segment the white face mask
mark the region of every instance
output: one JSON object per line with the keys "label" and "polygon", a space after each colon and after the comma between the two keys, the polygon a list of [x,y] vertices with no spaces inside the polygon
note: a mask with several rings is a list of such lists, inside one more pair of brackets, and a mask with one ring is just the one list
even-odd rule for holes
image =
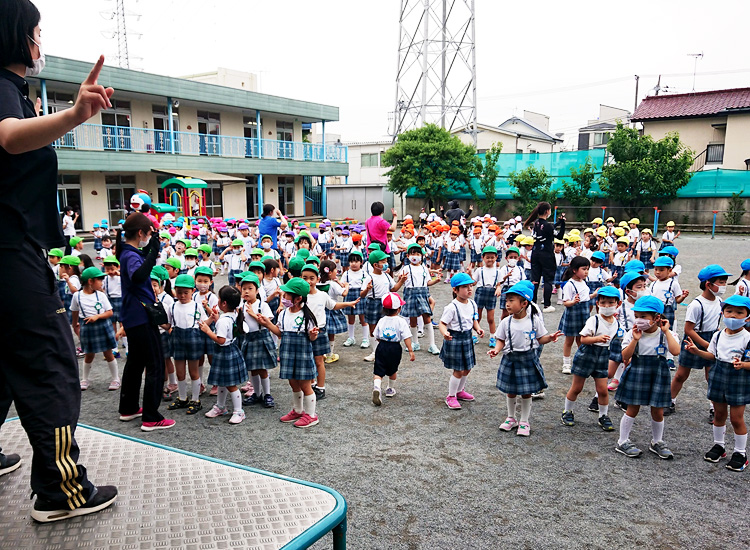
{"label": "white face mask", "polygon": [[268,242],[264,242],[263,244],[262,242],[262,248],[268,250],[266,249],[270,249],[272,243]]}
{"label": "white face mask", "polygon": [[145,247],[149,244],[149,240],[144,240],[146,241],[139,241],[138,245],[139,248],[143,248]]}
{"label": "white face mask", "polygon": [[194,267],[196,264],[197,263],[193,260],[190,260],[186,261],[186,266],[190,268]]}
{"label": "white face mask", "polygon": [[33,77],[38,75],[44,69],[46,62],[45,55],[42,51],[42,48],[40,44],[36,42],[33,38],[29,37],[29,38],[34,44],[38,46],[40,55],[38,59],[33,60],[33,67],[26,67],[25,77]]}
{"label": "white face mask", "polygon": [[411,263],[416,265],[417,264],[421,263],[422,258],[418,255],[412,255],[414,256],[409,256],[409,260]]}
{"label": "white face mask", "polygon": [[615,306],[612,306],[608,307],[599,307],[599,313],[603,316],[610,317],[608,316],[613,316],[617,311],[617,307]]}
{"label": "white face mask", "polygon": [[727,289],[726,285],[721,286],[717,285],[713,285],[717,287],[717,290],[715,291],[709,288],[713,295],[717,297],[725,294]]}
{"label": "white face mask", "polygon": [[634,321],[634,326],[640,330],[642,331],[646,331],[651,328],[652,325],[650,320],[643,318],[636,318]]}
{"label": "white face mask", "polygon": [[208,284],[203,283],[199,284],[196,284],[196,288],[200,291],[198,292],[204,293],[208,291],[210,287],[210,285]]}
{"label": "white face mask", "polygon": [[636,291],[630,290],[630,292],[635,294],[634,299],[637,300],[642,297],[650,295],[649,291],[646,289],[642,289],[644,290],[640,290]]}
{"label": "white face mask", "polygon": [[511,268],[516,266],[518,261],[517,259],[508,259],[507,262],[509,267],[511,267]]}

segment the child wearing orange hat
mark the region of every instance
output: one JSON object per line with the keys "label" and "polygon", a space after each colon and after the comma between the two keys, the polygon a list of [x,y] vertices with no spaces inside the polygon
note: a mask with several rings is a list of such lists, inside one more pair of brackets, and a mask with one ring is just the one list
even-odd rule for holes
{"label": "child wearing orange hat", "polygon": [[445,283],[448,285],[453,274],[462,271],[465,249],[465,242],[457,224],[450,229],[449,238],[445,241],[446,255],[445,263],[443,268],[446,273]]}

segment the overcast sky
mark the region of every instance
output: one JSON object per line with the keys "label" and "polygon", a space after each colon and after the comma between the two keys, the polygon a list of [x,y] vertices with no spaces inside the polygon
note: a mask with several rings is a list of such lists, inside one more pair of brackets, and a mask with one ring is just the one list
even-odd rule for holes
{"label": "overcast sky", "polygon": [[[695,84],[696,91],[750,86],[750,58],[747,42],[750,2],[746,0],[631,0],[627,2],[538,0],[534,2],[476,0],[477,121],[494,126],[525,109],[549,115],[551,132],[566,132],[566,145],[574,145],[577,129],[598,115],[599,103],[633,110],[635,94],[634,74],[641,75],[640,98],[655,86],[658,74],[664,75],[660,84],[681,93],[692,91],[694,59],[687,54],[703,52]],[[125,0],[126,10],[134,15],[127,19],[131,68],[173,76],[214,70],[219,66],[259,73],[261,92],[339,106],[341,122],[327,125],[327,131],[342,134],[343,142],[385,138],[388,131],[388,113],[393,110],[397,56],[399,0],[283,0]],[[93,61],[102,52],[115,64],[116,41],[109,38],[115,22],[109,19],[116,0],[35,0],[40,12],[44,52],[48,54]]]}

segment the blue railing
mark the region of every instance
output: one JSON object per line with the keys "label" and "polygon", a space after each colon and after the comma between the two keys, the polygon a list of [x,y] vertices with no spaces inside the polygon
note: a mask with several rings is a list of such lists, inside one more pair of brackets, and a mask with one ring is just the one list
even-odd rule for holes
{"label": "blue railing", "polygon": [[174,145],[174,154],[246,158],[283,159],[312,162],[348,162],[348,150],[346,146],[331,144],[324,145],[308,143],[185,132],[174,132],[174,143],[172,143],[169,131],[140,128],[88,124],[82,124],[52,143],[55,148],[95,151],[123,151],[139,153],[170,154]]}

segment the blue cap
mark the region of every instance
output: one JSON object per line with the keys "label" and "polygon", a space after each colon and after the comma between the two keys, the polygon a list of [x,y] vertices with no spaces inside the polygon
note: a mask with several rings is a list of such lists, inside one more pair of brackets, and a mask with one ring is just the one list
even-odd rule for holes
{"label": "blue cap", "polygon": [[722,304],[722,308],[728,305],[739,307],[743,307],[747,309],[750,315],[750,298],[737,294],[731,296],[724,300]]}
{"label": "blue cap", "polygon": [[698,276],[699,280],[703,282],[715,278],[724,277],[728,277],[732,275],[725,271],[722,267],[717,264],[710,264],[699,271]]}
{"label": "blue cap", "polygon": [[635,271],[631,271],[624,274],[620,279],[620,287],[625,290],[633,281],[640,278],[645,280],[645,276]]}
{"label": "blue cap", "polygon": [[621,299],[620,292],[616,287],[612,286],[605,286],[598,289],[597,293],[597,297],[602,297],[615,298],[619,300]]}
{"label": "blue cap", "polygon": [[678,249],[676,247],[672,246],[667,246],[658,251],[659,254],[667,254],[676,257],[679,253]]}
{"label": "blue cap", "polygon": [[466,273],[457,273],[451,277],[450,283],[453,288],[460,286],[469,285],[473,285],[474,282],[471,276]]}
{"label": "blue cap", "polygon": [[642,261],[638,260],[631,260],[625,264],[624,269],[625,273],[633,271],[641,272],[645,271],[645,265]]}
{"label": "blue cap", "polygon": [[96,223],[94,223],[93,226],[95,228],[99,228],[100,226],[100,224]]}
{"label": "blue cap", "polygon": [[534,284],[529,280],[522,280],[517,283],[514,286],[522,285],[527,287],[528,288],[533,292],[534,288]]}
{"label": "blue cap", "polygon": [[645,296],[638,299],[635,303],[632,309],[635,312],[648,312],[662,314],[664,311],[664,303],[659,299],[654,296]]}
{"label": "blue cap", "polygon": [[519,295],[528,301],[532,301],[533,297],[533,290],[529,289],[528,285],[522,284],[519,282],[509,288],[506,292],[506,294],[510,293]]}
{"label": "blue cap", "polygon": [[119,224],[121,225],[125,223],[125,219],[121,219],[118,221],[118,225]]}
{"label": "blue cap", "polygon": [[743,272],[746,271],[750,270],[750,259],[747,259],[743,261],[740,266]]}
{"label": "blue cap", "polygon": [[670,268],[674,266],[674,262],[671,257],[665,256],[663,256],[658,258],[657,259],[654,263],[655,268],[656,267],[670,267]]}
{"label": "blue cap", "polygon": [[601,251],[596,251],[592,254],[591,258],[594,259],[604,262],[606,259],[605,254]]}
{"label": "blue cap", "polygon": [[106,219],[102,219],[101,222],[103,224],[108,224],[108,220]]}

